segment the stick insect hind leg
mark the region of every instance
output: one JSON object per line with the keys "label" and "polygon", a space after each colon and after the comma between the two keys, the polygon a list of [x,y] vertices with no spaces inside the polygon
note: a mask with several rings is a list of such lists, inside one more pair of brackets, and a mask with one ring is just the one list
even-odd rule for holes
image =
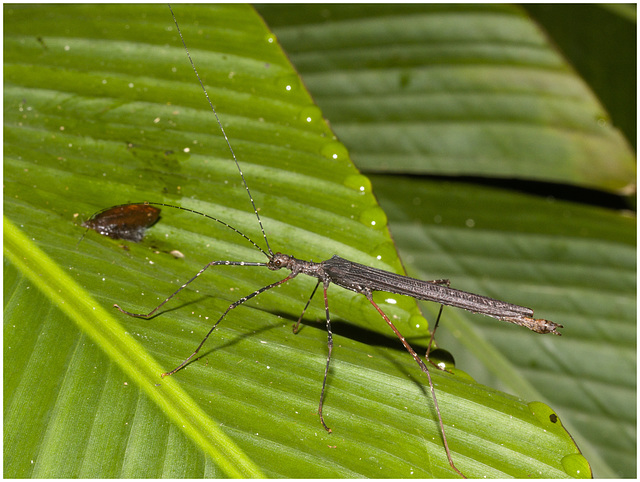
{"label": "stick insect hind leg", "polygon": [[[447,457],[450,465],[462,478],[467,478],[455,465],[452,458],[448,444],[444,426],[430,372],[425,364],[420,358],[415,351],[397,329],[385,313],[374,301],[370,290],[366,289],[362,292],[373,306],[378,312],[400,340],[406,349],[418,364],[423,372],[426,373],[428,380],[434,406],[437,416]],[[440,310],[438,317],[438,321],[443,308],[442,304]],[[433,331],[434,334],[438,323],[437,321]],[[448,284],[448,280],[437,280],[444,281]],[[433,333],[431,339],[433,341]],[[427,353],[428,360],[428,352]]]}
{"label": "stick insect hind leg", "polygon": [[[447,457],[450,465],[461,477],[467,478],[455,465],[452,458],[446,437],[445,430],[434,387],[429,370],[425,364],[384,312],[375,302],[373,299],[371,290],[365,288],[359,290],[374,307],[400,340],[406,349],[418,364],[420,368],[427,376],[434,406],[437,416]],[[328,341],[327,340],[328,352],[319,404],[318,413],[323,427],[330,433],[332,432],[325,422],[322,412],[326,385],[330,364],[333,345],[329,306],[328,305],[327,289],[330,283],[319,279],[314,288],[297,322],[293,327],[293,332],[297,333],[299,325],[309,305],[321,283],[323,284],[323,290]],[[444,305],[441,304],[435,325],[430,338],[429,345],[426,356],[427,361],[429,361],[429,352],[434,339],[435,332],[438,326]],[[448,279],[432,280],[433,283],[438,284],[451,285]],[[434,364],[439,370],[440,366]]]}

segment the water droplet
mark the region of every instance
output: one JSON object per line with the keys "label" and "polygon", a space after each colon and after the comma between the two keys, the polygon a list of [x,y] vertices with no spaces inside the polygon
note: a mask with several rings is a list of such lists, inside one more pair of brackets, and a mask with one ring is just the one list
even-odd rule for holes
{"label": "water droplet", "polygon": [[372,251],[376,258],[378,260],[391,265],[397,260],[397,253],[395,245],[391,242],[387,241],[375,247]]}
{"label": "water droplet", "polygon": [[[373,300],[379,305],[387,304],[393,306],[391,307],[387,306],[382,308],[389,317],[393,320],[393,317],[396,312],[394,304],[395,305],[397,301],[394,295],[385,292],[377,291],[373,291],[372,296]],[[391,312],[390,308],[395,311]],[[366,306],[366,304],[363,305]]]}
{"label": "water droplet", "polygon": [[455,360],[452,354],[446,350],[438,348],[431,351],[429,355],[429,360],[442,370],[449,371],[455,369]]}
{"label": "water droplet", "polygon": [[376,206],[365,210],[361,212],[359,220],[364,224],[372,227],[378,229],[384,229],[387,224],[387,217],[385,213],[381,208]]}
{"label": "water droplet", "polygon": [[265,36],[265,41],[269,44],[276,44],[277,42],[277,38],[274,34],[270,33]]}
{"label": "water droplet", "polygon": [[579,454],[570,454],[562,458],[561,462],[564,470],[570,476],[577,478],[592,478],[592,472],[590,466],[588,462],[583,455]]}
{"label": "water droplet", "polygon": [[298,116],[301,121],[305,124],[310,125],[317,125],[321,124],[322,118],[322,112],[316,105],[311,105],[306,107],[300,112]]}
{"label": "water droplet", "polygon": [[415,314],[410,317],[408,324],[413,328],[418,329],[422,328],[426,330],[428,326],[428,321],[420,314]]}
{"label": "water droplet", "polygon": [[371,183],[369,179],[363,175],[360,174],[348,176],[344,181],[344,186],[357,191],[361,194],[365,194],[371,192]]}
{"label": "water droplet", "polygon": [[276,77],[275,82],[278,88],[281,92],[294,93],[299,92],[300,82],[300,78],[296,75],[290,74]]}
{"label": "water droplet", "polygon": [[345,146],[341,143],[336,141],[332,141],[327,143],[322,147],[321,152],[322,155],[330,159],[337,161],[346,161],[348,158],[348,152]]}

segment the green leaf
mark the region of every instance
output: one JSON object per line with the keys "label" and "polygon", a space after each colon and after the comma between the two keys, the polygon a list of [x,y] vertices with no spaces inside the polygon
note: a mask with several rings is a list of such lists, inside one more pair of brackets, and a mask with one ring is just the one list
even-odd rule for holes
{"label": "green leaf", "polygon": [[360,169],[371,172],[482,176],[557,182],[606,190],[631,192],[635,183],[635,158],[621,134],[613,128],[607,114],[585,84],[520,9],[505,5],[433,5],[392,5],[329,7],[321,4],[311,7],[269,6],[260,9],[270,23],[339,138],[345,142]]}
{"label": "green leaf", "polygon": [[[612,196],[575,186],[635,193],[635,155],[613,126],[625,125],[625,118],[611,117],[553,46],[571,44],[578,68],[588,62],[589,81],[599,93],[608,84],[606,99],[625,99],[623,114],[631,108],[635,124],[634,77],[619,75],[624,64],[636,64],[635,56],[625,58],[624,30],[597,6],[527,6],[562,24],[561,38],[546,39],[517,6],[477,5],[414,5],[263,7],[259,10],[275,30],[307,85],[359,167],[403,175],[371,176],[375,193],[388,216],[390,228],[409,273],[423,279],[450,278],[453,286],[535,308],[536,314],[564,324],[562,340],[535,336],[496,321],[446,308],[438,342],[456,355],[457,365],[485,384],[501,387],[528,400],[545,400],[556,408],[599,477],[634,477],[636,473],[636,220],[629,212],[610,209]],[[582,40],[585,30],[589,40],[598,49],[587,48]],[[557,186],[530,181],[552,180]],[[388,141],[382,148],[380,131]],[[441,174],[464,174],[462,179]],[[424,307],[435,314],[436,307]]]}
{"label": "green leaf", "polygon": [[[637,150],[637,111],[635,102],[629,102],[630,95],[635,95],[635,84],[637,61],[636,54],[637,4],[573,4],[524,4],[523,8],[534,18],[553,40],[554,43],[580,75],[590,86],[609,113],[615,126],[623,132],[628,142]],[[572,22],[567,22],[566,18],[573,18]]]}
{"label": "green leaf", "polygon": [[[148,200],[183,205],[228,221],[263,246],[263,238],[227,148],[191,69],[166,7],[158,6],[63,6],[5,7],[4,172],[5,251],[4,336],[5,365],[4,474],[11,477],[212,477],[265,474],[271,477],[441,477],[454,475],[447,462],[426,379],[363,296],[335,288],[328,290],[335,344],[323,415],[334,433],[323,431],[316,413],[327,349],[321,301],[315,300],[299,335],[290,331],[315,283],[300,278],[233,310],[210,338],[199,359],[171,378],[160,379],[160,373],[176,366],[193,351],[211,325],[231,302],[285,276],[254,267],[213,267],[150,320],[127,317],[110,308],[115,301],[130,311],[148,312],[211,260],[265,261],[263,256],[235,233],[211,221],[167,208],[141,244],[121,243],[90,232],[79,245],[81,220],[109,205]],[[396,272],[402,268],[367,180],[349,162],[345,148],[335,140],[273,36],[250,8],[232,6],[174,7],[189,49],[240,161],[274,250],[286,251],[305,259],[325,259],[334,254]],[[590,475],[574,444],[548,406],[532,404],[474,383],[463,372],[443,373],[434,370],[433,377],[454,461],[469,477]],[[430,334],[412,299],[376,298],[422,353]]]}
{"label": "green leaf", "polygon": [[[106,356],[119,364],[133,381],[144,390],[152,403],[159,407],[177,426],[181,426],[206,454],[218,461],[225,473],[235,476],[261,476],[261,472],[221,430],[215,426],[194,400],[172,380],[166,380],[164,390],[154,388],[161,368],[136,340],[122,329],[109,313],[87,293],[59,266],[9,221],[5,220],[3,225],[4,239],[4,251],[11,263],[56,307],[77,324],[81,331],[104,350]],[[67,402],[56,404],[57,411],[50,421],[50,437],[61,442],[69,428],[75,421],[83,401],[80,392],[84,392],[82,384],[94,385],[86,373],[79,374],[88,367],[83,366],[88,360],[85,354],[76,352],[73,356],[74,360],[66,369],[72,373],[71,380],[63,380],[59,395]],[[39,457],[37,471],[50,476],[59,473],[60,451],[45,453]],[[16,384],[22,385],[39,379],[40,372],[44,367],[35,367],[33,357],[24,368],[23,376],[19,380],[13,379],[7,385],[15,389]],[[8,425],[19,426],[28,417],[33,416],[33,411],[14,405],[9,412]],[[76,437],[69,437],[71,443],[64,445],[69,457],[82,449],[81,440]],[[12,430],[8,441],[12,445],[25,447],[11,439],[17,433]],[[15,312],[11,306],[4,312],[13,320]],[[8,345],[7,350],[11,352],[17,351],[20,347]],[[5,334],[12,339],[12,326]],[[11,292],[10,298],[15,302],[15,298]]]}

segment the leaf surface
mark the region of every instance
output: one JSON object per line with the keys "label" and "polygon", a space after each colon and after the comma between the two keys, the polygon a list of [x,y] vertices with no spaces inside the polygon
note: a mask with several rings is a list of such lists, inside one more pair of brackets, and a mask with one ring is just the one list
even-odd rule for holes
{"label": "leaf surface", "polygon": [[[163,209],[162,218],[140,245],[115,241],[90,232],[78,246],[81,220],[110,205],[149,200],[182,205],[228,221],[264,247],[262,236],[227,148],[190,67],[170,17],[164,6],[109,6],[5,7],[5,216],[5,365],[13,368],[5,380],[5,474],[14,477],[210,477],[265,474],[272,477],[438,477],[451,476],[425,378],[363,297],[331,287],[329,293],[335,341],[324,414],[334,433],[324,432],[315,413],[327,353],[322,304],[316,300],[299,335],[290,330],[314,285],[312,280],[296,280],[232,311],[207,344],[200,358],[170,379],[158,377],[189,355],[229,303],[285,276],[257,268],[212,268],[151,320],[125,317],[110,307],[115,302],[132,311],[148,312],[213,259],[265,261],[262,255],[231,230],[186,213]],[[384,220],[367,181],[349,162],[346,149],[336,141],[270,33],[250,9],[231,6],[205,8],[175,7],[189,49],[240,161],[274,250],[284,250],[304,259],[325,259],[335,254],[392,271],[402,270]],[[462,372],[432,373],[455,461],[469,476],[568,476],[567,460],[581,459],[568,435],[547,409],[474,383]],[[382,304],[415,347],[423,351],[428,338],[427,324],[411,299]],[[97,305],[92,317],[81,311]]]}
{"label": "leaf surface", "polygon": [[[612,190],[629,196],[625,204],[634,207],[636,178],[635,155],[617,128],[628,124],[625,113],[636,109],[625,100],[635,96],[634,76],[620,74],[636,60],[625,55],[629,48],[624,38],[636,25],[607,5],[526,6],[547,22],[536,26],[519,7],[504,5],[447,5],[318,6],[297,8],[259,7],[278,35],[305,82],[358,165],[371,178],[374,191],[389,218],[390,229],[409,273],[423,279],[450,278],[452,286],[531,307],[540,316],[566,325],[561,339],[539,337],[493,320],[446,308],[438,336],[439,344],[455,354],[458,366],[486,385],[500,387],[527,400],[545,400],[556,408],[599,477],[634,477],[636,473],[636,214],[619,208],[626,201],[605,193]],[[587,81],[612,109],[611,117],[587,86]],[[555,49],[556,44],[571,54],[568,61]],[[578,77],[569,62],[587,75]],[[424,306],[434,317],[438,307]],[[541,29],[555,33],[547,39]]]}

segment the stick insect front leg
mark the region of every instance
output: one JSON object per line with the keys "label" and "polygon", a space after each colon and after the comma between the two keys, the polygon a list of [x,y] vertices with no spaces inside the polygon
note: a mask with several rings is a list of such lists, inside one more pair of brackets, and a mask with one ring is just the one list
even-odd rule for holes
{"label": "stick insect front leg", "polygon": [[192,358],[196,356],[209,337],[218,325],[226,316],[231,310],[244,303],[254,297],[277,286],[285,283],[297,275],[293,273],[283,279],[263,287],[246,296],[241,298],[230,305],[211,328],[193,353],[187,358],[177,367],[170,371],[162,374],[162,377],[172,375],[187,365]]}
{"label": "stick insect front leg", "polygon": [[[198,353],[209,337],[218,325],[226,316],[231,310],[260,294],[284,283],[297,276],[298,273],[292,272],[291,274],[279,281],[272,283],[257,290],[246,296],[241,298],[230,305],[211,328],[193,353],[188,357],[178,366],[172,370],[161,375],[162,377],[172,375],[188,364]],[[213,266],[266,266],[266,263],[237,262],[232,261],[215,261],[207,264],[194,276],[147,314],[137,313],[133,313],[125,310],[117,304],[113,304],[119,311],[129,316],[148,319],[152,316],[163,306],[196,279],[209,268]]]}
{"label": "stick insect front leg", "polygon": [[197,279],[209,268],[213,266],[266,266],[266,263],[256,263],[232,261],[213,261],[204,266],[199,272],[169,296],[162,302],[147,314],[130,312],[123,309],[117,303],[112,306],[124,314],[134,317],[141,318],[150,318],[164,305],[178,294],[191,283]]}

